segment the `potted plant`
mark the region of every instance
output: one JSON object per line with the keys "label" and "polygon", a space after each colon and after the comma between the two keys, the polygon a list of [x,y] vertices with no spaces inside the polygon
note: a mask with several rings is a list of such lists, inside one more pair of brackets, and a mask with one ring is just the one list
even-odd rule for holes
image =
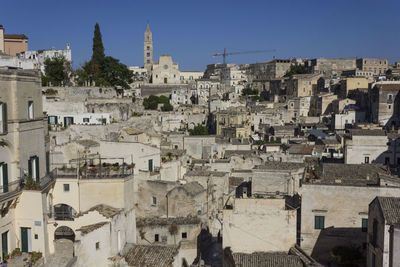
{"label": "potted plant", "polygon": [[22,254],[21,250],[19,249],[21,248],[16,248],[12,251],[11,255],[11,259],[12,258],[16,256],[21,256]]}
{"label": "potted plant", "polygon": [[27,179],[26,185],[25,185],[27,190],[31,190],[33,188],[34,184],[34,180],[33,180],[31,175],[29,175]]}

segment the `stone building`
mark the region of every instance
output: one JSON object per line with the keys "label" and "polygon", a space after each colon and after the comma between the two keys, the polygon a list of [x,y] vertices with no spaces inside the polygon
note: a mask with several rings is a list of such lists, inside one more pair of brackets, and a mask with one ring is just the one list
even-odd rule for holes
{"label": "stone building", "polygon": [[388,61],[387,59],[369,58],[358,58],[356,61],[356,67],[362,71],[373,71],[374,75],[376,75],[385,74],[388,69]]}
{"label": "stone building", "polygon": [[349,96],[353,90],[367,90],[369,86],[369,81],[367,78],[361,77],[347,77],[349,78],[342,79],[339,84],[340,88],[338,93],[341,99],[343,99]]}
{"label": "stone building", "polygon": [[294,196],[298,191],[301,182],[304,178],[305,174],[305,168],[304,164],[299,163],[283,162],[266,162],[262,165],[257,166],[252,170],[252,174],[251,185],[252,187],[251,191],[253,195],[258,195],[262,196],[271,195]]}
{"label": "stone building", "polygon": [[398,196],[400,193],[400,179],[389,175],[386,168],[382,165],[358,164],[331,164],[325,163],[322,167],[322,173],[318,175],[318,179],[310,179],[303,182],[299,190],[301,197],[301,218],[300,245],[307,253],[324,265],[328,265],[331,261],[330,253],[333,247],[338,246],[347,246],[364,247],[367,240],[366,225],[366,219],[368,219],[368,205],[376,196]]}
{"label": "stone building", "polygon": [[321,75],[317,74],[296,74],[298,75],[293,75],[286,81],[287,87],[286,91],[287,95],[296,97],[313,96],[317,91],[318,80],[320,79]]}
{"label": "stone building", "polygon": [[[388,138],[386,132],[381,130],[373,130],[351,129],[344,139],[345,161],[346,164],[368,164],[372,163],[391,164],[395,163],[400,155],[393,155],[396,150],[396,147],[393,152],[388,149]],[[349,121],[348,123],[351,124],[355,122]]]}
{"label": "stone building", "polygon": [[[233,253],[274,252],[288,251],[296,242],[296,210],[285,205],[285,198],[235,198],[230,201],[223,211],[223,248],[230,247]],[[268,224],[264,223],[268,220]]]}
{"label": "stone building", "polygon": [[167,216],[178,217],[193,216],[202,215],[207,212],[205,205],[207,201],[207,190],[201,184],[196,181],[193,181],[173,188],[166,194],[167,210]]}
{"label": "stone building", "polygon": [[373,123],[377,123],[383,126],[391,127],[393,126],[397,127],[400,126],[400,83],[398,82],[389,81],[387,82],[379,82],[372,84],[369,94],[369,98],[371,102],[370,107],[371,120]]}
{"label": "stone building", "polygon": [[317,95],[316,95],[311,98],[310,107],[310,115],[313,116],[318,116],[331,114],[333,111],[333,103],[338,97],[338,96],[332,93],[322,93]]}
{"label": "stone building", "polygon": [[182,242],[193,242],[197,243],[197,238],[200,233],[201,227],[201,222],[199,218],[195,216],[187,216],[183,217],[169,217],[165,218],[153,217],[142,217],[136,219],[136,229],[137,227],[136,236],[137,244],[141,245],[150,244],[177,245]]}
{"label": "stone building", "polygon": [[224,127],[239,126],[244,126],[248,124],[250,118],[245,108],[232,108],[234,109],[225,110],[218,112],[215,115],[216,127],[216,134],[218,135],[222,135],[222,128]]}
{"label": "stone building", "polygon": [[151,73],[153,62],[153,48],[152,33],[150,29],[149,24],[147,24],[146,30],[144,34],[144,66],[147,70],[147,73]]}
{"label": "stone building", "polygon": [[172,57],[166,54],[162,54],[164,55],[161,55],[158,62],[153,63],[152,68],[152,83],[155,84],[179,84],[180,82],[180,72],[178,67],[178,63],[176,63],[172,61]]}
{"label": "stone building", "polygon": [[318,73],[330,78],[336,77],[340,77],[342,72],[346,70],[351,70],[356,68],[356,59],[336,58],[338,59],[315,58],[317,59],[313,59],[305,61],[305,68],[308,73]]}
{"label": "stone building", "polygon": [[0,76],[0,203],[2,215],[0,219],[0,231],[2,239],[1,245],[2,259],[16,248],[20,248],[23,252],[41,251],[46,258],[50,250],[46,239],[47,235],[48,208],[44,200],[48,197],[49,189],[54,181],[49,175],[50,170],[47,120],[43,115],[40,77],[38,71],[32,71],[9,69],[0,69]]}
{"label": "stone building", "polygon": [[196,80],[203,78],[204,72],[198,71],[180,71],[180,83],[187,84],[196,83]]}
{"label": "stone building", "polygon": [[[267,81],[269,80],[283,77],[290,68],[293,63],[291,59],[273,59],[273,60],[266,62],[250,64],[247,71],[248,78],[250,83],[261,81]],[[265,89],[267,88],[262,88]]]}
{"label": "stone building", "polygon": [[384,267],[395,266],[400,266],[400,201],[400,197],[376,197],[369,205],[368,220],[366,221],[364,230],[368,230],[367,259],[367,267],[380,266]]}
{"label": "stone building", "polygon": [[288,100],[287,111],[287,119],[290,121],[295,121],[299,119],[299,117],[307,117],[309,114],[310,109],[311,97],[295,97]]}

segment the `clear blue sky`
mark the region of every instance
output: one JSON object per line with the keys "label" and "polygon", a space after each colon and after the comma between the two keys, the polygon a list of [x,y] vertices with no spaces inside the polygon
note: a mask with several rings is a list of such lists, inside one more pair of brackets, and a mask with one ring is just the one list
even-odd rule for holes
{"label": "clear blue sky", "polygon": [[143,65],[143,35],[148,19],[153,33],[155,61],[158,61],[158,56],[165,53],[172,55],[174,60],[179,63],[181,70],[204,70],[207,64],[221,62],[221,59],[211,57],[212,53],[221,52],[225,46],[231,52],[248,50],[277,49],[274,53],[240,55],[230,57],[227,62],[239,64],[268,61],[274,56],[281,58],[296,57],[308,58],[323,57],[377,57],[388,58],[389,62],[400,61],[400,0],[394,0],[261,0],[257,1],[245,0],[214,1],[172,0],[113,0],[75,0],[63,1],[37,0],[17,0],[0,3],[0,22],[5,28],[7,33],[23,33],[29,37],[29,49],[64,48],[67,41],[71,44],[74,66],[77,67],[91,57],[93,31],[96,21],[100,24],[106,54],[117,58],[127,65]]}

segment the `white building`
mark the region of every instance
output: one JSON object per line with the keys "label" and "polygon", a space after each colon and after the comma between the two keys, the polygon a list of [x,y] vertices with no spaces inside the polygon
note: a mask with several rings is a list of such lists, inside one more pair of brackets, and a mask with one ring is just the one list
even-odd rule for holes
{"label": "white building", "polygon": [[57,49],[53,48],[49,50],[29,50],[21,53],[16,56],[0,56],[0,66],[6,66],[19,68],[26,69],[37,69],[41,70],[41,72],[45,73],[45,67],[44,63],[47,58],[53,58],[57,57],[62,56],[68,61],[66,62],[72,62],[72,56],[70,46],[67,42],[66,49]]}
{"label": "white building", "polygon": [[204,72],[198,71],[180,71],[180,83],[185,84],[193,83],[197,80],[202,78],[204,74]]}
{"label": "white building", "polygon": [[335,130],[344,130],[346,125],[351,125],[357,123],[364,122],[365,120],[365,112],[351,109],[347,109],[342,112],[342,113],[334,115],[334,120],[333,118],[332,123],[333,125]]}
{"label": "white building", "polygon": [[69,125],[73,124],[94,125],[103,125],[110,124],[110,114],[108,113],[90,113],[72,114],[50,113],[52,114],[48,114],[48,120],[49,124],[54,125],[61,125],[62,127],[66,127]]}
{"label": "white building", "polygon": [[159,58],[159,62],[154,63],[152,67],[152,83],[155,84],[179,84],[180,82],[180,73],[178,65],[178,63],[173,62],[172,57],[166,54],[164,54]]}

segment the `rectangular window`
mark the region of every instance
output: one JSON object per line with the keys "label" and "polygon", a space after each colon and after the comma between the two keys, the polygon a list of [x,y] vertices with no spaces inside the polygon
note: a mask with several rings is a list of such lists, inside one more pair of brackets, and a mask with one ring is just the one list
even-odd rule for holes
{"label": "rectangular window", "polygon": [[324,224],[325,216],[315,216],[315,226],[314,228],[319,230],[324,229]]}
{"label": "rectangular window", "polygon": [[6,134],[7,132],[7,107],[6,103],[4,103],[0,102],[0,134]]}
{"label": "rectangular window", "polygon": [[46,174],[49,174],[50,172],[50,154],[48,150],[46,153]]}
{"label": "rectangular window", "polygon": [[187,237],[187,232],[182,232],[182,239],[186,239]]}
{"label": "rectangular window", "polygon": [[98,242],[96,242],[95,246],[96,250],[99,250],[100,248],[100,243]]}
{"label": "rectangular window", "polygon": [[33,119],[34,117],[34,105],[33,101],[28,101],[28,119]]}
{"label": "rectangular window", "polygon": [[368,219],[364,218],[362,218],[362,224],[361,222],[362,226],[361,224],[362,228],[362,232],[367,232],[368,224]]}
{"label": "rectangular window", "polygon": [[159,234],[155,234],[154,238],[155,242],[159,242]]}
{"label": "rectangular window", "polygon": [[69,192],[70,190],[70,185],[68,184],[63,184],[64,193],[65,192]]}
{"label": "rectangular window", "polygon": [[364,163],[368,164],[369,162],[369,157],[365,157]]}
{"label": "rectangular window", "polygon": [[149,51],[150,50],[150,46],[147,46],[147,50]]}
{"label": "rectangular window", "polygon": [[150,57],[150,53],[147,53],[146,56],[149,57]]}
{"label": "rectangular window", "polygon": [[8,167],[6,163],[0,163],[0,184],[2,188],[2,192],[4,193],[8,192]]}
{"label": "rectangular window", "polygon": [[371,265],[373,267],[377,266],[376,265],[376,255],[373,253],[372,252]]}
{"label": "rectangular window", "polygon": [[58,124],[58,120],[57,116],[49,116],[48,119],[49,124],[55,125]]}
{"label": "rectangular window", "polygon": [[152,199],[152,205],[154,205],[154,207],[157,203],[157,198],[153,196]]}
{"label": "rectangular window", "polygon": [[374,218],[373,225],[373,229],[372,229],[373,231],[372,238],[371,242],[374,247],[376,247],[377,243],[378,226],[378,221],[375,219]]}
{"label": "rectangular window", "polygon": [[31,156],[28,162],[28,172],[29,176],[35,180],[35,181],[39,181],[39,159],[37,156],[33,156],[32,158]]}
{"label": "rectangular window", "polygon": [[89,118],[83,118],[83,122],[85,123],[89,123]]}
{"label": "rectangular window", "polygon": [[392,107],[389,103],[388,108],[390,111]]}

